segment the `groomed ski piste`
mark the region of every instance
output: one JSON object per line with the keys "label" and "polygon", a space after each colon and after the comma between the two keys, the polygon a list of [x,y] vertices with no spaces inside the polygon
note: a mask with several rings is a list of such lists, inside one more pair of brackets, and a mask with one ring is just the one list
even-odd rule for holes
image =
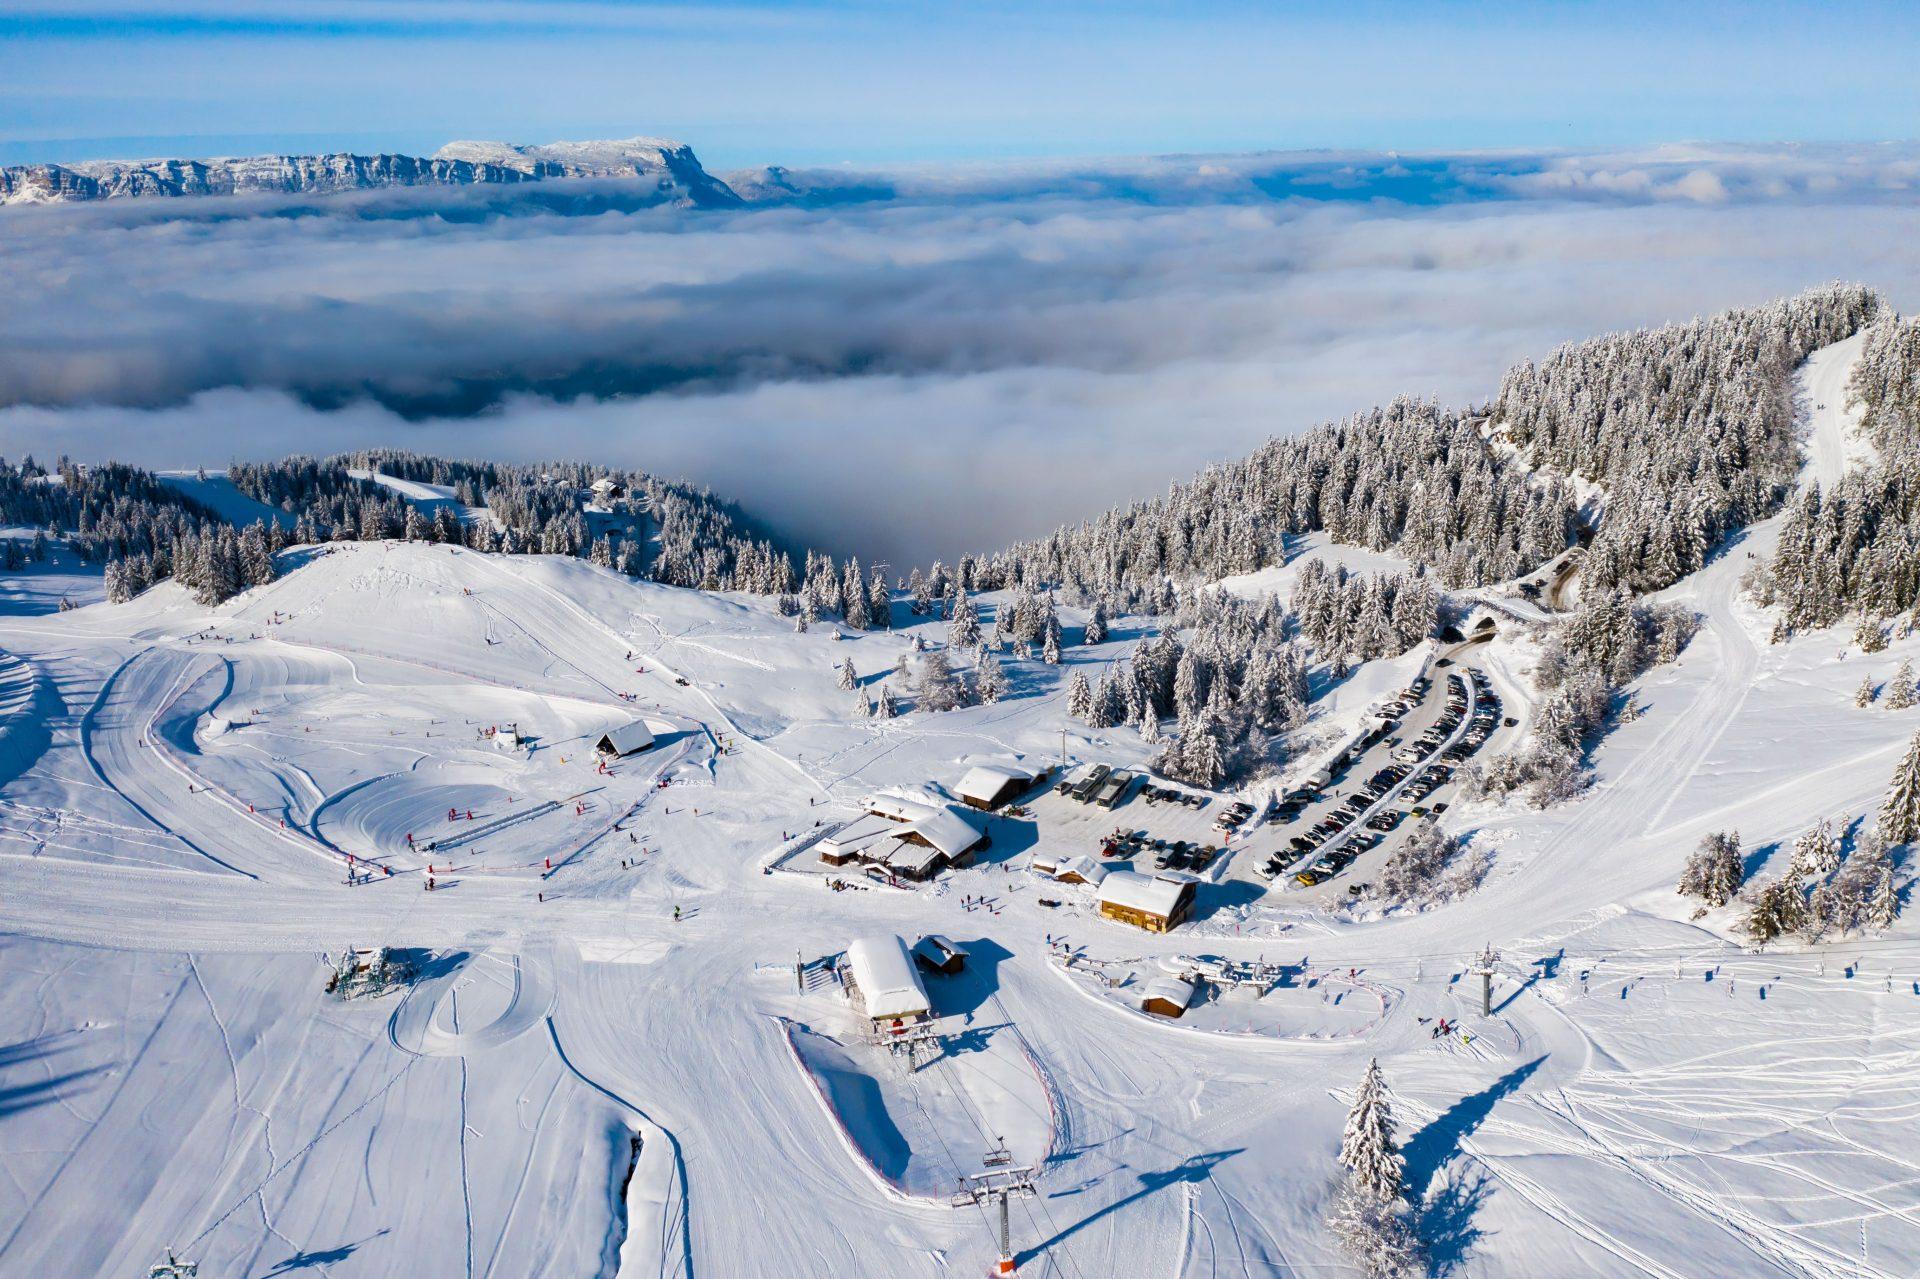
{"label": "groomed ski piste", "polygon": [[[9,584],[0,650],[0,1273],[134,1277],[173,1250],[209,1275],[682,1276],[980,1275],[997,1251],[990,1212],[945,1197],[999,1140],[1036,1171],[1038,1195],[1011,1206],[1022,1273],[1063,1276],[1309,1276],[1344,1272],[1323,1218],[1350,1091],[1373,1056],[1391,1083],[1412,1193],[1440,1273],[1481,1276],[1906,1276],[1920,1265],[1920,934],[1905,920],[1888,935],[1750,954],[1672,888],[1702,834],[1737,827],[1759,871],[1814,820],[1872,814],[1920,714],[1851,704],[1864,668],[1887,674],[1920,638],[1865,658],[1830,631],[1768,645],[1769,618],[1739,597],[1738,577],[1778,532],[1764,523],[1670,591],[1705,623],[1679,660],[1635,684],[1640,713],[1604,740],[1590,792],[1548,812],[1458,805],[1448,822],[1495,851],[1488,881],[1451,905],[1364,920],[1225,881],[1202,884],[1196,921],[1162,937],[1094,916],[1084,897],[1028,875],[1013,821],[976,865],[912,889],[786,871],[777,852],[880,788],[953,783],[973,762],[1144,761],[1130,730],[1061,729],[1064,680],[1122,655],[1148,622],[1123,617],[1106,645],[1069,647],[1063,667],[1014,662],[1005,700],[947,714],[852,720],[835,669],[848,656],[869,681],[940,624],[896,610],[900,630],[843,635],[825,621],[800,634],[763,599],[641,585],[574,559],[489,557],[444,545],[356,543],[288,551],[279,580],[206,611],[169,583],[120,606],[100,603],[99,582],[59,556]],[[964,974],[925,981],[950,1034],[937,1059],[909,1068],[845,999],[833,966],[855,938],[952,937],[970,952]],[[1278,962],[1327,980],[1280,989],[1268,1014],[1160,1023],[1062,969],[1062,952],[1141,970],[1183,954]],[[1859,456],[1841,390],[1857,340],[1819,352],[1802,372],[1809,478],[1828,483]],[[321,992],[344,947],[394,946],[415,970],[402,990],[343,1002]],[[601,767],[593,741],[637,718],[656,745]],[[1485,1019],[1471,958],[1490,942],[1503,955]],[[1514,654],[1487,654],[1503,697],[1518,702]],[[1395,687],[1361,669],[1352,688]]]}

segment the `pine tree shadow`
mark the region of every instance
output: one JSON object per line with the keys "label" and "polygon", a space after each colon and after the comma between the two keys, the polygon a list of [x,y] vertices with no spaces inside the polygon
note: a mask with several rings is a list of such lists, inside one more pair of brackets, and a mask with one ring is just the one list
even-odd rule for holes
{"label": "pine tree shadow", "polygon": [[1767,844],[1758,846],[1748,852],[1743,858],[1742,873],[1743,884],[1753,878],[1782,847],[1781,841],[1775,841]]}
{"label": "pine tree shadow", "polygon": [[1497,1102],[1517,1091],[1547,1058],[1542,1055],[1510,1072],[1482,1091],[1462,1098],[1416,1133],[1403,1149],[1409,1187],[1425,1187],[1460,1150],[1461,1143],[1481,1126]]}
{"label": "pine tree shadow", "polygon": [[[0,1075],[0,1120],[53,1103],[69,1101],[85,1084],[108,1069],[103,1065],[81,1066],[58,1072],[43,1064],[43,1077],[26,1080]],[[81,1032],[66,1031],[0,1046],[0,1072],[26,1067],[35,1062],[45,1063],[82,1045]]]}
{"label": "pine tree shadow", "polygon": [[1417,1212],[1416,1230],[1427,1248],[1430,1273],[1437,1278],[1451,1274],[1463,1266],[1485,1233],[1474,1224],[1474,1219],[1489,1194],[1489,1180],[1483,1172],[1473,1169],[1447,1176],[1427,1197]]}

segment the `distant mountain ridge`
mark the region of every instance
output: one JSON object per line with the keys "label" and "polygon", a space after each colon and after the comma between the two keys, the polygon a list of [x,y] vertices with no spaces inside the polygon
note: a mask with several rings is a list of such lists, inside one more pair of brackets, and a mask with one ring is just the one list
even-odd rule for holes
{"label": "distant mountain ridge", "polygon": [[258,193],[317,194],[400,187],[498,185],[581,178],[622,178],[654,181],[660,203],[706,208],[736,207],[743,202],[727,184],[708,173],[687,145],[665,139],[640,136],[626,139],[525,145],[478,141],[453,141],[430,157],[389,154],[274,155],[232,158],[95,161],[72,164],[31,164],[0,168],[0,205],[138,198],[174,198]]}

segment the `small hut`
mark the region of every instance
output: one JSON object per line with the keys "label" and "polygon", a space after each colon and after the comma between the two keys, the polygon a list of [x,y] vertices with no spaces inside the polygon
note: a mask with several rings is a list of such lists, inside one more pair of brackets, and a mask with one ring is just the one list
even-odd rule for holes
{"label": "small hut", "polygon": [[1191,980],[1170,976],[1163,976],[1147,980],[1142,989],[1139,1006],[1142,1011],[1171,1019],[1177,1019],[1183,1016],[1196,994],[1195,984]]}
{"label": "small hut", "polygon": [[913,947],[912,954],[918,964],[929,971],[949,975],[960,972],[964,968],[968,952],[960,945],[941,935],[928,935]]}
{"label": "small hut", "polygon": [[611,758],[625,757],[648,749],[654,744],[655,738],[649,726],[642,720],[634,720],[625,724],[614,727],[601,735],[596,745],[597,752],[603,756]]}

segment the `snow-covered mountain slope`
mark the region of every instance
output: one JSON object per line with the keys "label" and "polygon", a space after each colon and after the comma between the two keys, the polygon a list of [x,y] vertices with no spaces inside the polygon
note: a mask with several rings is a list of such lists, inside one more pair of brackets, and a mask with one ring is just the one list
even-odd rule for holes
{"label": "snow-covered mountain slope", "polygon": [[496,185],[568,178],[609,177],[653,180],[660,202],[698,207],[731,207],[741,201],[724,183],[706,173],[688,146],[662,139],[635,138],[608,142],[559,142],[537,147],[485,142],[453,142],[433,156],[329,154],[204,159],[166,159],[23,165],[0,168],[0,205],[127,198],[200,196],[257,193],[320,194],[394,187]]}
{"label": "snow-covered mountain slope", "polygon": [[[1106,645],[1067,645],[1064,667],[1012,660],[1006,700],[945,714],[856,720],[836,670],[849,657],[869,692],[946,625],[895,610],[899,629],[842,637],[829,620],[799,634],[768,599],[642,585],[577,560],[370,541],[289,551],[281,579],[207,611],[167,584],[125,604],[0,616],[5,722],[32,715],[41,731],[8,739],[0,825],[0,1244],[9,1274],[132,1274],[174,1248],[209,1274],[962,1275],[991,1263],[996,1221],[925,1194],[974,1171],[998,1136],[1037,1167],[1039,1195],[1012,1207],[1023,1274],[1343,1274],[1324,1216],[1347,1099],[1370,1058],[1388,1077],[1419,1227],[1441,1273],[1487,1279],[1730,1275],[1878,1279],[1920,1271],[1920,1205],[1910,1152],[1920,1140],[1920,926],[1753,953],[1672,885],[1702,833],[1738,829],[1751,874],[1778,874],[1807,825],[1872,812],[1920,711],[1854,706],[1853,686],[1920,655],[1920,635],[1864,656],[1829,631],[1768,644],[1769,619],[1738,597],[1737,579],[1779,531],[1766,522],[1665,593],[1702,613],[1706,627],[1678,659],[1634,684],[1642,712],[1599,746],[1594,789],[1558,810],[1457,806],[1446,819],[1495,856],[1478,892],[1427,912],[1367,919],[1230,882],[1203,884],[1195,920],[1157,936],[1097,916],[1087,890],[1030,876],[1028,853],[1090,853],[1096,834],[1166,820],[1142,800],[1051,827],[997,816],[982,861],[921,890],[828,881],[775,862],[879,787],[946,784],[984,760],[1139,762],[1148,750],[1129,729],[1090,730],[1062,715],[1062,685],[1123,655],[1151,621],[1122,617]],[[954,1025],[948,1054],[912,1070],[874,1044],[824,961],[872,933],[946,935],[971,951],[965,977],[925,979]],[[1190,1023],[1158,1023],[1054,969],[1061,939],[1113,972],[1179,969],[1184,954],[1286,964],[1287,1035],[1264,1036],[1221,995]],[[1812,474],[1845,451],[1844,351],[1828,347],[1800,373]],[[411,947],[420,979],[386,998],[335,1002],[320,989],[343,946]],[[601,769],[589,757],[598,731],[634,716],[654,727],[659,746]],[[1481,1016],[1472,956],[1498,946],[1493,1014]],[[1358,692],[1401,683],[1383,664],[1349,681]],[[526,735],[509,750],[484,731],[507,722]]]}

